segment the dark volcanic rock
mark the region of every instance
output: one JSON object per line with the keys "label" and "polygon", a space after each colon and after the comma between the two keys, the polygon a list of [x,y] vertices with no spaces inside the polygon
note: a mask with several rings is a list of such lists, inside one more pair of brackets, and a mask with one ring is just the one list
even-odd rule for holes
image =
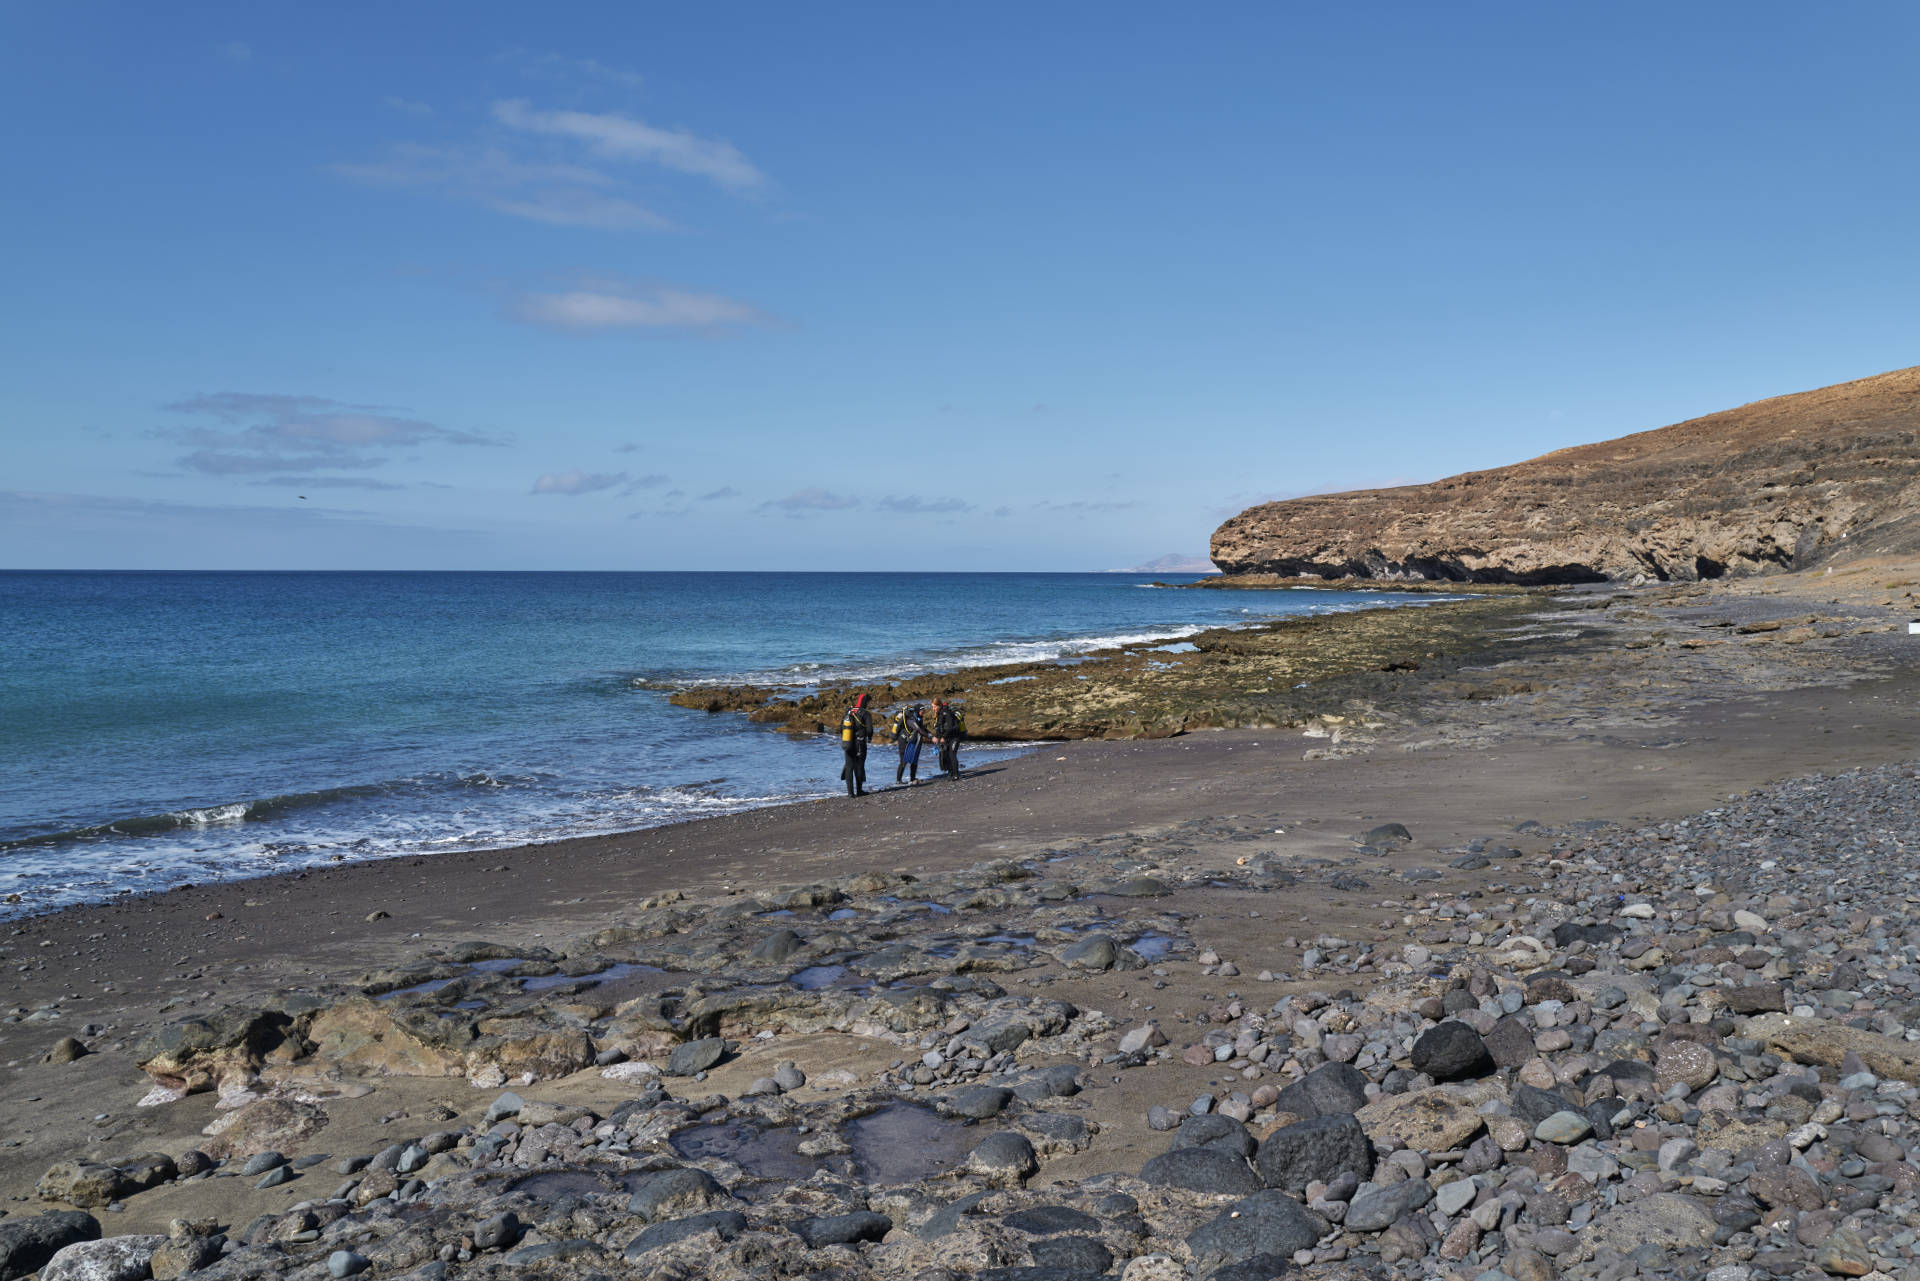
{"label": "dark volcanic rock", "polygon": [[1225,1151],[1244,1158],[1253,1156],[1257,1142],[1245,1125],[1237,1119],[1218,1113],[1209,1114],[1188,1117],[1183,1120],[1168,1147],[1169,1151],[1185,1148],[1207,1148]]}
{"label": "dark volcanic rock", "polygon": [[1226,1265],[1208,1274],[1203,1281],[1276,1281],[1294,1270],[1294,1266],[1290,1257],[1273,1254],[1262,1254],[1234,1263]]}
{"label": "dark volcanic rock", "polygon": [[1260,1255],[1291,1256],[1295,1251],[1313,1247],[1327,1228],[1327,1223],[1298,1201],[1277,1190],[1270,1189],[1253,1194],[1230,1206],[1186,1238],[1198,1271],[1204,1273],[1225,1264]]}
{"label": "dark volcanic rock", "polygon": [[1367,1077],[1347,1063],[1327,1063],[1315,1069],[1305,1077],[1281,1090],[1275,1105],[1279,1110],[1291,1112],[1304,1118],[1337,1113],[1353,1114],[1368,1102],[1365,1090]]}
{"label": "dark volcanic rock", "polygon": [[1259,1190],[1263,1184],[1243,1156],[1212,1148],[1178,1148],[1148,1160],[1141,1169],[1140,1178],[1150,1185],[1181,1188],[1196,1192],[1245,1196]]}
{"label": "dark volcanic rock", "polygon": [[1029,1249],[1035,1266],[1098,1277],[1106,1274],[1113,1264],[1113,1257],[1110,1251],[1096,1239],[1082,1236],[1062,1236],[1035,1241]]}
{"label": "dark volcanic rock", "polygon": [[1584,943],[1591,947],[1603,947],[1622,938],[1624,933],[1619,928],[1609,924],[1582,924],[1567,922],[1556,926],[1552,932],[1552,941],[1557,948],[1565,948],[1576,942]]}
{"label": "dark volcanic rock", "polygon": [[1410,1211],[1426,1205],[1433,1198],[1433,1188],[1426,1179],[1414,1178],[1355,1197],[1342,1224],[1350,1231],[1368,1232],[1385,1229]]}
{"label": "dark volcanic rock", "polygon": [[735,1044],[718,1037],[708,1037],[678,1045],[670,1054],[666,1070],[668,1075],[691,1076],[717,1065],[735,1048]]}
{"label": "dark volcanic rock", "polygon": [[1730,1011],[1739,1015],[1750,1015],[1768,1012],[1784,1012],[1786,1008],[1785,993],[1782,984],[1769,982],[1749,985],[1728,987],[1718,989]]}
{"label": "dark volcanic rock", "polygon": [[1255,1162],[1264,1185],[1299,1196],[1312,1181],[1331,1181],[1344,1172],[1364,1181],[1372,1172],[1374,1161],[1373,1145],[1357,1119],[1349,1114],[1328,1114],[1276,1130],[1260,1144]]}
{"label": "dark volcanic rock", "polygon": [[745,1216],[735,1211],[715,1211],[649,1226],[633,1239],[625,1249],[625,1258],[630,1261],[638,1260],[651,1251],[709,1232],[716,1233],[722,1241],[731,1241],[747,1228]]}
{"label": "dark volcanic rock", "polygon": [[1004,1225],[1014,1230],[1031,1235],[1044,1235],[1067,1232],[1099,1232],[1101,1223],[1093,1216],[1067,1206],[1043,1205],[1007,1214],[1001,1220]]}
{"label": "dark volcanic rock", "polygon": [[842,1215],[810,1218],[803,1220],[795,1226],[795,1231],[811,1250],[829,1245],[881,1240],[892,1227],[892,1220],[885,1215],[870,1211],[860,1211]]}
{"label": "dark volcanic rock", "polygon": [[0,1281],[12,1281],[36,1272],[60,1249],[75,1243],[101,1239],[101,1227],[92,1215],[79,1211],[55,1211],[27,1218],[13,1219],[0,1223]]}
{"label": "dark volcanic rock", "polygon": [[691,1210],[705,1210],[730,1198],[726,1190],[704,1171],[694,1168],[677,1168],[644,1175],[634,1186],[627,1209],[652,1223],[675,1218]]}
{"label": "dark volcanic rock", "polygon": [[1558,1091],[1542,1089],[1515,1081],[1510,1090],[1510,1102],[1513,1115],[1533,1127],[1557,1113],[1564,1111],[1581,1111],[1577,1106]]}
{"label": "dark volcanic rock", "polygon": [[966,1164],[968,1169],[983,1175],[998,1184],[1020,1184],[1038,1169],[1037,1157],[1029,1139],[1008,1130],[988,1136],[974,1147],[967,1157]]}
{"label": "dark volcanic rock", "polygon": [[1439,1024],[1422,1034],[1413,1045],[1411,1060],[1415,1069],[1426,1073],[1438,1081],[1451,1081],[1484,1074],[1492,1069],[1494,1064],[1484,1041],[1473,1028],[1464,1023],[1450,1020]]}
{"label": "dark volcanic rock", "polygon": [[1491,1031],[1483,1039],[1485,1047],[1498,1068],[1517,1069],[1534,1056],[1535,1050],[1532,1032],[1518,1018],[1507,1016],[1498,1020]]}
{"label": "dark volcanic rock", "polygon": [[998,1115],[1014,1097],[1011,1090],[999,1086],[971,1085],[954,1090],[944,1101],[948,1110],[959,1116],[974,1119],[988,1119]]}

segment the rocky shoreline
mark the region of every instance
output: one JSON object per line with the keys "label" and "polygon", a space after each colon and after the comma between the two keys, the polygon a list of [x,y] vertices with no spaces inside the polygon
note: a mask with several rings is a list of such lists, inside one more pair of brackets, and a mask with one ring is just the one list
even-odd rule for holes
{"label": "rocky shoreline", "polygon": [[[0,1278],[41,1277],[803,1277],[1047,1281],[1389,1277],[1533,1278],[1919,1276],[1920,930],[1911,913],[1920,835],[1920,778],[1899,735],[1915,690],[1884,674],[1896,651],[1885,605],[1670,590],[1479,602],[1472,645],[1422,652],[1411,670],[1352,669],[1317,683],[1324,699],[1287,734],[1289,767],[1255,763],[1259,730],[1220,735],[1195,776],[1184,740],[1092,749],[1135,766],[1068,819],[965,823],[963,788],[888,801],[923,824],[953,821],[952,859],[875,861],[828,848],[797,881],[761,870],[558,910],[531,902],[490,930],[423,916],[379,950],[311,951],[307,980],[289,982],[285,955],[217,996],[206,968],[93,976],[133,992],[116,1022],[69,1023],[85,962],[40,978],[94,919],[79,910],[19,924],[0,959],[51,999],[12,1007],[0,1032],[8,1063],[0,1167]],[[1654,820],[1569,819],[1555,761],[1615,770],[1645,798],[1649,763],[1694,775],[1700,800],[1737,754],[1726,730],[1788,711],[1831,736],[1799,748],[1786,732],[1752,750],[1761,783]],[[1050,792],[1038,763],[983,783],[1008,815]],[[1433,786],[1451,777],[1464,814],[1385,781],[1386,751]],[[1243,663],[1298,664],[1307,646],[1239,634]],[[1805,776],[1809,763],[1882,762]]]}

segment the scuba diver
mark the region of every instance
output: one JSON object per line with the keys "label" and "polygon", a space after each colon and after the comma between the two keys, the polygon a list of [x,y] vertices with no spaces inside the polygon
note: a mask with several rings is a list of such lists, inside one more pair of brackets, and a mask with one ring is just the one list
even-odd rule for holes
{"label": "scuba diver", "polygon": [[846,782],[849,797],[865,795],[865,764],[868,745],[873,735],[872,717],[866,706],[868,695],[862,692],[842,719],[841,738],[845,761],[841,777]]}
{"label": "scuba diver", "polygon": [[920,705],[916,704],[903,709],[894,717],[891,728],[898,748],[899,760],[896,770],[896,785],[903,783],[903,777],[913,785],[917,785],[917,768],[922,742],[929,736]]}
{"label": "scuba diver", "polygon": [[964,721],[956,704],[943,700],[936,700],[933,739],[939,746],[939,767],[951,779],[957,780],[960,776],[958,757],[959,743],[965,732]]}

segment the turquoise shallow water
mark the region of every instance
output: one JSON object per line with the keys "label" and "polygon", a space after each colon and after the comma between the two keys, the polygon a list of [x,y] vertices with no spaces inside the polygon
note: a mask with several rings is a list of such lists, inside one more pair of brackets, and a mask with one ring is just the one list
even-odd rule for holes
{"label": "turquoise shallow water", "polygon": [[[317,861],[500,846],[628,829],[835,792],[840,759],[832,741],[798,743],[744,721],[671,707],[653,684],[751,679],[787,683],[1067,656],[1124,639],[1175,639],[1203,627],[1407,600],[1401,596],[1335,592],[1229,593],[1151,590],[1145,577],[1100,574],[220,573],[3,572],[0,587],[0,899],[0,917],[184,882],[261,874]],[[1018,749],[969,749],[976,762]]]}

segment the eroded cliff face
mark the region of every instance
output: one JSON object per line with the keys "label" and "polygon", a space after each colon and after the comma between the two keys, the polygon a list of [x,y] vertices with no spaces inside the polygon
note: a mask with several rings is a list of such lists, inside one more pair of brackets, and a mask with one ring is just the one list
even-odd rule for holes
{"label": "eroded cliff face", "polygon": [[1558,452],[1500,469],[1468,473],[1423,485],[1302,498],[1256,506],[1227,521],[1212,536],[1211,557],[1225,573],[1444,580],[1534,584],[1633,579],[1689,580],[1803,567],[1856,550],[1909,551],[1920,547],[1920,366],[1821,389],[1767,400],[1668,427]]}

